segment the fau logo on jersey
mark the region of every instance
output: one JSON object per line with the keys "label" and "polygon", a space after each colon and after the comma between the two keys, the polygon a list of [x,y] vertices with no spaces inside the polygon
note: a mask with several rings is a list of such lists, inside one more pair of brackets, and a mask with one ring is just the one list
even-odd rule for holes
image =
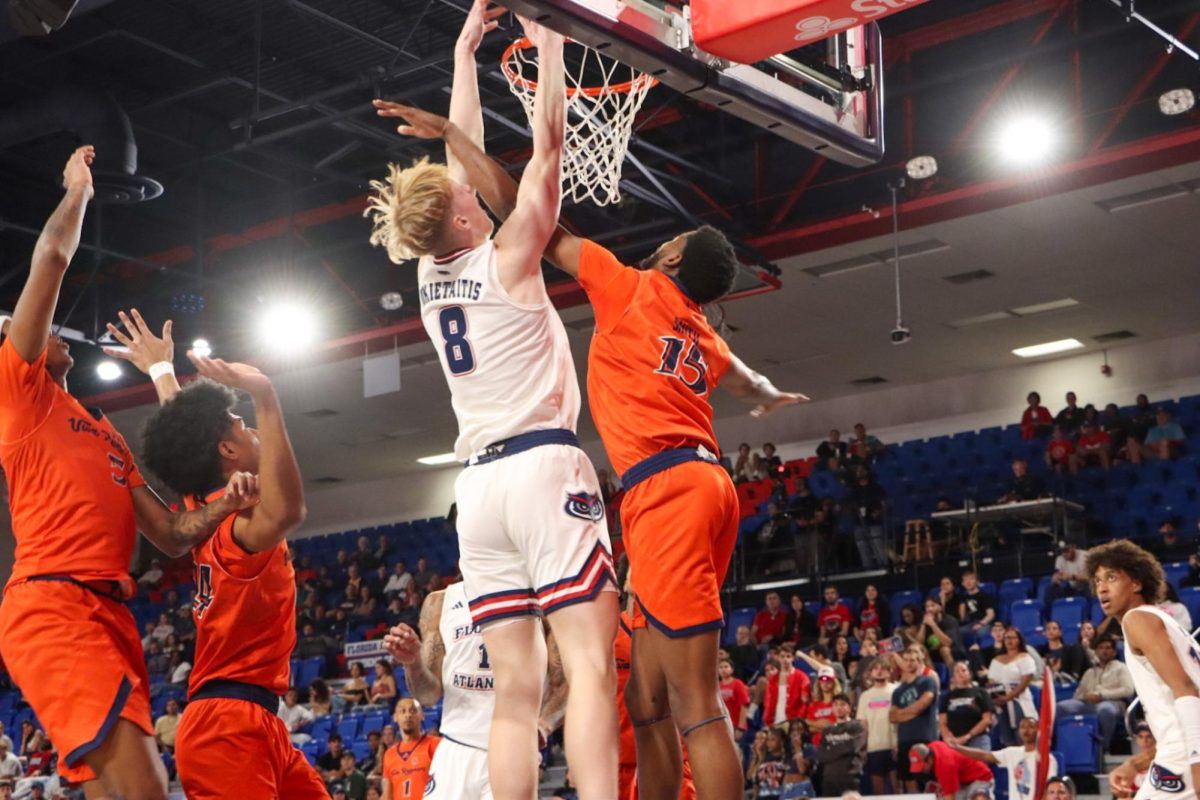
{"label": "fau logo on jersey", "polygon": [[568,493],[564,509],[568,515],[588,521],[598,522],[604,519],[604,505],[599,496],[585,492]]}
{"label": "fau logo on jersey", "polygon": [[1185,787],[1184,777],[1166,769],[1157,763],[1152,763],[1149,776],[1152,787],[1163,792],[1174,793],[1181,793]]}

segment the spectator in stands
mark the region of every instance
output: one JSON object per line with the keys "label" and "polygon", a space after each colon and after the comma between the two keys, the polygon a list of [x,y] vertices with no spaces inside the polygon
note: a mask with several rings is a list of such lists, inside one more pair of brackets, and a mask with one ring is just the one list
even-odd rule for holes
{"label": "spectator in stands", "polygon": [[1180,601],[1178,593],[1174,586],[1168,582],[1165,586],[1166,597],[1163,602],[1159,603],[1158,607],[1171,615],[1184,631],[1193,631],[1193,622],[1188,608]]}
{"label": "spectator in stands", "polygon": [[[897,726],[897,739],[900,753],[907,753],[915,745],[931,742],[937,738],[937,683],[931,678],[922,674],[924,666],[919,654],[912,648],[907,648],[900,657],[901,682],[894,689],[888,721]],[[911,762],[901,759],[899,778],[905,782],[905,790],[912,793],[917,791],[916,774],[911,768]]]}
{"label": "spectator in stands", "polygon": [[315,717],[312,711],[299,702],[299,691],[294,687],[290,687],[285,694],[282,706],[279,710],[278,714],[289,732],[293,744],[302,745],[312,740],[310,735],[299,730],[313,721]]}
{"label": "spectator in stands", "polygon": [[1053,419],[1048,409],[1042,406],[1040,395],[1036,392],[1030,392],[1027,397],[1028,406],[1023,413],[1021,421],[1022,438],[1027,440],[1047,436],[1052,429]]}
{"label": "spectator in stands", "polygon": [[[0,779],[0,800],[12,800],[14,788],[14,779],[5,777]],[[5,491],[5,503],[8,503],[7,492],[7,488]]]}
{"label": "spectator in stands", "polygon": [[854,426],[855,436],[849,447],[849,451],[855,458],[864,463],[871,463],[884,452],[884,446],[880,440],[873,435],[868,434],[864,424],[860,422]]}
{"label": "spectator in stands", "polygon": [[901,608],[900,615],[900,623],[894,631],[894,635],[903,641],[905,646],[914,645],[923,645],[923,629],[922,618],[916,605],[908,604]]}
{"label": "spectator in stands", "polygon": [[179,702],[175,698],[167,699],[164,714],[154,721],[154,739],[159,748],[160,752],[174,753],[175,742],[177,730],[181,719]]}
{"label": "spectator in stands", "polygon": [[367,785],[366,777],[358,768],[354,754],[349,751],[342,751],[340,759],[340,766],[338,777],[348,800],[365,800]]}
{"label": "spectator in stands", "polygon": [[341,758],[343,751],[343,743],[341,735],[335,731],[329,734],[326,752],[317,759],[316,766],[326,781],[333,781],[339,777],[341,770]]}
{"label": "spectator in stands", "polygon": [[991,661],[988,671],[989,683],[998,687],[993,699],[999,715],[998,731],[1000,742],[1006,746],[1016,743],[1018,726],[1022,718],[1037,719],[1038,714],[1033,702],[1029,686],[1037,675],[1036,662],[1027,651],[1024,637],[1018,628],[1010,627],[1003,633],[1002,648]]}
{"label": "spectator in stands", "polygon": [[[341,601],[337,608],[348,615],[352,613],[359,603],[360,591],[363,587],[360,578],[357,584],[351,582],[346,584],[343,589]],[[356,569],[356,565],[352,565],[352,569]]]}
{"label": "spectator in stands", "polygon": [[377,538],[377,542],[374,552],[375,557],[379,565],[386,566],[387,557],[392,551],[391,544],[386,534],[381,533]]}
{"label": "spectator in stands", "polygon": [[5,734],[5,724],[0,720],[0,743],[6,744],[5,745],[11,753],[13,749],[13,743],[10,737]]}
{"label": "spectator in stands", "polygon": [[1135,696],[1134,685],[1127,666],[1116,658],[1116,645],[1110,638],[1098,639],[1094,647],[1098,661],[1097,665],[1087,670],[1083,675],[1072,699],[1063,700],[1058,703],[1057,710],[1059,714],[1095,713],[1099,721],[1099,731],[1105,753],[1109,750],[1113,734],[1118,723],[1123,717],[1127,703]]}
{"label": "spectator in stands", "polygon": [[735,483],[741,483],[750,482],[757,479],[753,471],[751,447],[748,443],[741,443],[738,448],[738,454],[732,469],[732,477]]}
{"label": "spectator in stands", "polygon": [[779,798],[784,778],[788,770],[785,735],[781,730],[772,728],[765,731],[761,739],[756,736],[746,774],[747,780],[753,788],[753,798]]}
{"label": "spectator in stands", "polygon": [[860,602],[857,622],[854,628],[855,637],[862,641],[865,630],[872,629],[881,632],[891,625],[891,612],[889,604],[881,597],[877,587],[873,584],[869,584],[865,587],[863,597]]}
{"label": "spectator in stands", "polygon": [[23,775],[23,768],[19,759],[0,741],[0,777],[11,779],[15,779]]}
{"label": "spectator in stands", "polygon": [[397,742],[397,732],[395,724],[390,724],[385,725],[381,732],[378,746],[375,751],[375,767],[372,773],[377,777],[382,775],[384,756],[387,750],[394,746]]}
{"label": "spectator in stands", "polygon": [[951,800],[974,800],[979,797],[990,798],[994,795],[994,778],[990,769],[983,764],[957,752],[949,745],[942,742],[916,745],[908,750],[909,772],[915,776],[931,776],[938,786],[938,796]]}
{"label": "spectator in stands", "polygon": [[[878,635],[875,629],[868,629],[859,646],[858,660],[855,666],[854,674],[851,678],[848,692],[856,701],[871,685],[870,672],[874,664],[879,658],[879,644]],[[890,656],[885,662],[890,672],[891,666]]]}
{"label": "spectator in stands", "polygon": [[376,555],[367,536],[362,535],[357,538],[357,546],[356,551],[351,557],[352,562],[358,566],[360,572],[365,575],[378,567],[380,560]]}
{"label": "spectator in stands", "polygon": [[1086,568],[1086,554],[1070,542],[1064,542],[1054,564],[1054,572],[1051,577],[1051,585],[1047,592],[1046,600],[1049,604],[1060,597],[1087,594],[1089,590]]}
{"label": "spectator in stands", "polygon": [[1034,500],[1045,496],[1046,492],[1044,483],[1040,478],[1029,474],[1027,462],[1023,459],[1015,459],[1012,464],[1013,477],[1010,482],[1008,491],[998,499],[996,503],[1010,503]]}
{"label": "spectator in stands", "polygon": [[1073,682],[1077,682],[1087,668],[1093,665],[1087,651],[1079,644],[1067,644],[1063,639],[1063,634],[1060,624],[1054,620],[1046,621],[1044,629],[1047,642],[1042,651],[1045,660],[1056,676],[1060,675]]}
{"label": "spectator in stands", "polygon": [[841,796],[843,792],[859,790],[867,751],[867,732],[864,725],[852,717],[852,707],[850,697],[843,693],[837,693],[832,700],[834,722],[825,728],[818,747],[818,760],[821,766],[822,793],[826,796]]}
{"label": "spectator in stands", "polygon": [[370,620],[375,617],[378,609],[378,601],[372,588],[367,585],[363,585],[359,591],[357,601],[353,609],[349,612],[351,616],[361,620]]}
{"label": "spectator in stands", "polygon": [[929,597],[925,603],[925,613],[922,620],[923,636],[921,641],[931,658],[936,657],[949,667],[954,667],[955,659],[963,655],[963,649],[958,621],[946,615],[937,598]]}
{"label": "spectator in stands", "polygon": [[165,641],[169,636],[175,633],[174,625],[169,612],[164,611],[160,614],[153,632],[153,639],[161,643]]}
{"label": "spectator in stands", "polygon": [[406,562],[400,559],[396,564],[391,575],[384,586],[384,594],[390,599],[396,596],[402,596],[413,583],[413,576],[408,572]]}
{"label": "spectator in stands", "polygon": [[776,447],[772,442],[766,442],[762,447],[762,469],[766,477],[773,477],[780,476],[784,473],[784,468],[782,460],[776,453]]}
{"label": "spectator in stands", "polygon": [[1084,467],[1094,462],[1107,471],[1111,468],[1113,452],[1111,438],[1109,434],[1100,429],[1096,422],[1085,419],[1082,423],[1079,435],[1076,444],[1076,449],[1071,459],[1070,468],[1072,474],[1076,474]]}
{"label": "spectator in stands", "polygon": [[937,595],[939,602],[942,606],[945,613],[960,619],[959,610],[959,602],[958,589],[955,585],[953,578],[949,576],[944,576],[940,579]]}
{"label": "spectator in stands", "polygon": [[165,674],[169,665],[169,656],[162,652],[160,643],[156,640],[152,640],[149,648],[146,652],[146,664],[148,674],[153,678],[157,677],[162,678]]}
{"label": "spectator in stands", "polygon": [[1069,775],[1052,777],[1047,780],[1042,796],[1044,800],[1076,800],[1076,794],[1074,786]]}
{"label": "spectator in stands", "polygon": [[1109,436],[1112,455],[1120,457],[1127,444],[1132,428],[1131,422],[1121,413],[1119,407],[1114,403],[1108,403],[1099,418],[1099,428]]}
{"label": "spectator in stands", "polygon": [[385,659],[381,659],[374,664],[375,678],[370,691],[370,704],[391,706],[398,694],[396,682],[392,670],[391,664]]}
{"label": "spectator in stands", "polygon": [[[1006,769],[1008,774],[1008,797],[1012,800],[1035,800],[1038,794],[1037,789],[1038,764],[1040,760],[1037,743],[1038,723],[1031,719],[1022,719],[1019,729],[1019,744],[992,752],[989,748],[976,748],[950,743],[958,753],[988,765]],[[1047,768],[1047,777],[1058,776],[1060,766],[1053,757]]]}
{"label": "spectator in stands", "polygon": [[44,732],[38,731],[35,735],[35,743],[32,749],[34,751],[28,756],[24,773],[25,777],[48,776],[52,774],[57,761],[57,757],[50,739]]}
{"label": "spectator in stands", "polygon": [[153,621],[145,623],[143,630],[144,634],[141,640],[143,649],[143,651],[148,650],[150,642],[155,640],[154,633],[157,623]]}
{"label": "spectator in stands", "polygon": [[1139,721],[1133,725],[1132,736],[1135,747],[1135,754],[1124,761],[1109,774],[1109,784],[1114,796],[1120,800],[1130,800],[1145,781],[1150,767],[1156,754],[1156,740],[1147,722]]}
{"label": "spectator in stands", "polygon": [[788,762],[789,768],[784,778],[778,800],[797,800],[816,797],[816,792],[810,777],[811,769],[811,764],[804,754],[803,749],[793,748],[793,752]]}
{"label": "spectator in stands", "polygon": [[[1087,666],[1094,665],[1098,660],[1094,652],[1093,643],[1097,638],[1097,630],[1095,625],[1089,620],[1085,620],[1081,625],[1080,630],[1078,644],[1084,651],[1087,661]],[[1119,624],[1116,629],[1120,630]]]}
{"label": "spectator in stands", "polygon": [[365,680],[365,674],[362,662],[355,661],[350,666],[350,679],[342,688],[340,695],[348,706],[366,704],[369,694],[369,688]]}
{"label": "spectator in stands", "polygon": [[809,728],[814,734],[813,738],[814,744],[819,744],[823,731],[834,723],[835,715],[833,704],[834,697],[842,692],[842,687],[838,679],[837,673],[833,667],[825,666],[817,669],[817,682],[810,701],[805,708],[804,718]]}
{"label": "spectator in stands", "polygon": [[887,565],[887,557],[882,526],[886,501],[886,491],[876,482],[870,470],[865,466],[860,466],[855,469],[855,480],[848,490],[845,504],[854,514],[855,523],[854,538],[862,566],[869,569]]}
{"label": "spectator in stands", "polygon": [[[379,749],[381,742],[381,732],[377,730],[372,730],[367,733],[368,752],[359,763],[359,768],[368,778],[375,773]],[[368,789],[368,799],[371,793]]]}
{"label": "spectator in stands", "polygon": [[818,446],[816,453],[819,459],[818,464],[836,473],[847,460],[848,452],[848,444],[840,440],[840,431],[836,429],[831,429],[827,439],[822,442]]}
{"label": "spectator in stands", "polygon": [[941,693],[939,701],[939,727],[942,740],[950,744],[957,744],[980,749],[990,749],[989,731],[993,720],[995,710],[990,696],[986,690],[974,683],[969,665],[964,660],[954,663],[949,689]]}
{"label": "spectator in stands", "polygon": [[20,742],[18,748],[15,752],[16,755],[22,757],[28,756],[32,750],[31,746],[35,734],[37,730],[32,721],[27,719],[22,721],[21,725]]}
{"label": "spectator in stands", "polygon": [[332,570],[332,577],[335,583],[344,583],[349,575],[349,570],[351,563],[350,554],[344,549],[339,549],[336,554],[335,561]]}
{"label": "spectator in stands", "polygon": [[980,587],[977,572],[968,569],[961,576],[962,593],[960,594],[958,606],[959,620],[962,625],[964,642],[978,638],[996,617],[994,597]]}
{"label": "spectator in stands", "polygon": [[811,613],[803,600],[799,595],[793,594],[790,600],[790,611],[788,615],[785,639],[792,642],[800,647],[806,647],[816,642],[820,636],[821,629],[817,617]]}
{"label": "spectator in stands", "polygon": [[757,645],[754,640],[750,626],[740,624],[735,631],[735,643],[726,649],[734,668],[734,673],[740,680],[747,681],[758,671],[760,659]]}
{"label": "spectator in stands", "polygon": [[357,596],[362,587],[366,584],[366,580],[364,576],[364,571],[355,560],[347,564],[347,575],[346,580],[347,594],[352,590],[354,596]]}
{"label": "spectator in stands", "polygon": [[856,717],[864,724],[867,735],[867,751],[865,771],[870,778],[872,794],[884,794],[887,789],[897,793],[895,754],[897,746],[897,727],[888,717],[896,685],[891,682],[891,668],[880,658],[872,662],[870,666],[861,668],[868,670],[870,685],[859,697]]}
{"label": "spectator in stands", "polygon": [[1156,425],[1156,412],[1145,394],[1139,394],[1136,399],[1135,407],[1131,415],[1132,437],[1139,443],[1144,442],[1149,430]]}
{"label": "spectator in stands", "polygon": [[1065,397],[1067,405],[1055,416],[1054,421],[1057,426],[1061,426],[1068,434],[1073,434],[1080,426],[1083,420],[1083,410],[1078,407],[1076,395],[1074,392],[1067,392]]}
{"label": "spectator in stands", "polygon": [[822,644],[828,644],[838,635],[847,636],[855,619],[848,605],[841,601],[839,591],[835,585],[827,585],[823,590],[824,604],[818,615],[817,620],[819,631],[818,641]]}
{"label": "spectator in stands", "polygon": [[293,651],[293,655],[297,658],[310,658],[319,656],[323,657],[333,649],[334,643],[327,637],[317,632],[315,626],[312,622],[305,622],[302,627],[301,634]]}
{"label": "spectator in stands", "polygon": [[781,725],[792,719],[803,716],[804,709],[811,699],[809,679],[805,673],[795,668],[790,658],[769,658],[764,669],[766,683],[762,711],[762,718],[764,726]]}
{"label": "spectator in stands", "polygon": [[437,578],[437,574],[430,568],[426,559],[422,557],[417,560],[417,571],[414,575],[414,582],[417,588],[424,590],[429,590],[431,585]]}
{"label": "spectator in stands", "polygon": [[1156,424],[1147,433],[1142,448],[1133,448],[1130,453],[1139,452],[1141,458],[1132,458],[1135,464],[1147,459],[1169,460],[1178,457],[1183,451],[1186,440],[1185,433],[1179,423],[1173,421],[1169,410],[1160,407],[1155,416]]}
{"label": "spectator in stands", "polygon": [[164,575],[161,561],[157,558],[152,558],[149,566],[138,579],[138,584],[143,587],[149,589],[157,587]]}
{"label": "spectator in stands", "polygon": [[758,612],[753,620],[752,631],[755,639],[759,645],[779,644],[785,637],[788,613],[782,606],[781,599],[778,593],[773,591],[767,593],[765,597],[765,607]]}
{"label": "spectator in stands", "polygon": [[719,690],[734,729],[734,736],[736,741],[741,742],[748,726],[748,715],[747,710],[751,702],[749,690],[745,683],[735,676],[732,662],[727,658],[723,658],[718,661]]}
{"label": "spectator in stands", "polygon": [[1057,472],[1062,473],[1069,471],[1073,463],[1074,444],[1066,428],[1060,425],[1055,425],[1051,439],[1047,442],[1044,458],[1048,467]]}
{"label": "spectator in stands", "polygon": [[[852,680],[856,674],[859,658],[851,652],[849,636],[840,635],[834,638],[831,655],[831,659],[836,666],[840,666],[848,679]],[[850,687],[846,686],[845,691],[850,692]]]}

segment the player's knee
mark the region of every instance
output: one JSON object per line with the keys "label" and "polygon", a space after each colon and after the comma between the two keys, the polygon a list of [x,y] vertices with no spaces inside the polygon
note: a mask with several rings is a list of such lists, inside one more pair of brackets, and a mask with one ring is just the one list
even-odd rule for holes
{"label": "player's knee", "polygon": [[150,770],[137,774],[124,775],[118,782],[118,786],[112,797],[124,800],[167,800],[167,792],[164,777],[157,774],[156,770]]}

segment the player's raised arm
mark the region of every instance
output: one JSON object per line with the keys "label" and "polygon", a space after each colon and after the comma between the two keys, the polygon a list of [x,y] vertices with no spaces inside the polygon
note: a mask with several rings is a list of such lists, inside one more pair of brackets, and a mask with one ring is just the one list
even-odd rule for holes
{"label": "player's raised arm", "polygon": [[[492,8],[491,0],[474,0],[469,10],[455,47],[454,68],[449,115],[449,120],[458,127],[470,141],[482,150],[484,146],[484,131],[482,110],[480,101],[475,53],[485,34],[497,27],[496,19],[507,12],[502,8]],[[460,182],[468,182],[468,177],[465,169],[447,144],[446,151],[447,164],[451,179]]]}
{"label": "player's raised arm", "polygon": [[151,488],[145,485],[134,488],[131,492],[138,528],[146,538],[165,554],[173,558],[185,555],[212,535],[221,522],[230,515],[255,505],[259,498],[257,477],[243,471],[231,474],[221,498],[197,510],[177,512],[171,511]]}
{"label": "player's raised arm", "polygon": [[751,411],[752,416],[763,417],[782,407],[810,401],[808,397],[799,393],[780,392],[769,379],[746,366],[738,357],[731,355],[730,366],[719,384],[736,397],[750,403],[756,404],[756,408]]}
{"label": "player's raised arm", "polygon": [[429,706],[436,704],[443,694],[441,675],[446,649],[440,633],[440,624],[444,601],[444,590],[429,593],[422,605],[419,624],[420,637],[406,624],[394,626],[385,636],[384,642],[390,656],[405,667],[405,682],[410,692],[422,705]]}
{"label": "player's raised arm", "polygon": [[103,351],[106,355],[128,361],[144,374],[148,375],[153,381],[160,404],[164,404],[179,393],[181,387],[175,375],[173,366],[174,348],[172,333],[172,321],[168,320],[164,323],[161,337],[153,334],[137,309],[133,308],[128,314],[122,310],[117,313],[125,331],[112,323],[107,323],[107,329],[122,348],[103,347]]}
{"label": "player's raised arm", "polygon": [[52,321],[64,275],[78,247],[86,206],[94,194],[90,165],[96,156],[93,146],[85,145],[74,151],[64,169],[63,178],[66,193],[46,223],[34,249],[29,277],[15,307],[8,331],[13,347],[25,362],[33,363],[46,348]]}
{"label": "player's raised arm", "polygon": [[562,154],[565,135],[565,84],[563,60],[563,36],[532,21],[522,19],[527,35],[538,49],[539,73],[532,120],[533,134],[533,154],[521,178],[515,207],[495,236],[499,271],[502,284],[509,290],[530,279],[540,280],[540,267],[542,255],[556,227],[561,203],[561,182]]}
{"label": "player's raised arm", "polygon": [[253,366],[197,356],[189,351],[188,356],[201,375],[233,388],[248,392],[255,404],[259,445],[259,478],[260,503],[234,521],[233,537],[242,548],[252,553],[262,552],[275,546],[303,523],[306,515],[303,481],[286,429],[279,399],[269,378]]}

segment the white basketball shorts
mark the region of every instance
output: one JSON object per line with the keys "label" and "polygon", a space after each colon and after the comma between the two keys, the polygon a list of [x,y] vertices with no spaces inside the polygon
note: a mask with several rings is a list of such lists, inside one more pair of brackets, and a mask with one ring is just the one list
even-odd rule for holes
{"label": "white basketball shorts", "polygon": [[473,622],[480,626],[516,616],[547,614],[573,604],[592,600],[603,591],[616,591],[610,544],[596,473],[582,449],[568,444],[546,444],[464,468],[456,483],[457,519],[461,568]]}
{"label": "white basketball shorts", "polygon": [[436,750],[431,763],[425,796],[425,800],[492,800],[493,796],[489,780],[487,751],[464,745],[449,739],[443,738]]}

